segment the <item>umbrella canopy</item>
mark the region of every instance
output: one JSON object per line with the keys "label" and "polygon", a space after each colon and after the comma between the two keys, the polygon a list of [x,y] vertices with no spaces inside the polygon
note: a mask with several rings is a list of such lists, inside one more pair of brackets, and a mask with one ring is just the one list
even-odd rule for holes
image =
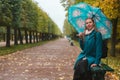
{"label": "umbrella canopy", "polygon": [[80,3],[69,7],[68,12],[68,20],[73,26],[77,31],[78,33],[83,32],[84,32],[85,26],[85,20],[88,18],[93,18],[94,21],[96,25],[96,28],[102,33],[102,37],[103,39],[107,39],[111,37],[112,28],[112,24],[110,20],[104,15],[100,8],[94,7],[87,4],[83,2],[80,2]]}

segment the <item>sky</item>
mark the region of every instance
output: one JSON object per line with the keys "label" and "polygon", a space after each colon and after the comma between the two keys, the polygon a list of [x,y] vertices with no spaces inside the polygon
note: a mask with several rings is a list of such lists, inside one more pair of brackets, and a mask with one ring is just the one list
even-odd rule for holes
{"label": "sky", "polygon": [[41,9],[43,9],[48,15],[58,26],[63,33],[63,26],[65,18],[65,11],[63,6],[61,5],[60,0],[35,0],[33,1],[37,2],[39,7],[41,7]]}

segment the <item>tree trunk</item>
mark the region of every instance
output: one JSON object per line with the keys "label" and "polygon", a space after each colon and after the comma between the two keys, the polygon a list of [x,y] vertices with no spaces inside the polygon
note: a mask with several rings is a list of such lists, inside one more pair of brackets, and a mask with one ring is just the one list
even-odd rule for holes
{"label": "tree trunk", "polygon": [[115,51],[116,53],[115,49],[116,41],[117,30],[117,26],[118,18],[117,18],[113,20],[113,31],[111,41],[111,56],[115,57]]}
{"label": "tree trunk", "polygon": [[38,32],[36,30],[36,41],[38,44]]}
{"label": "tree trunk", "polygon": [[20,28],[18,29],[19,35],[20,44],[23,44],[23,39]]}
{"label": "tree trunk", "polygon": [[18,45],[18,39],[17,34],[18,36],[17,28],[14,28],[14,45]]}
{"label": "tree trunk", "polygon": [[6,34],[4,32],[3,36],[3,40],[5,43],[6,39]]}
{"label": "tree trunk", "polygon": [[41,41],[43,41],[43,33],[41,33]]}
{"label": "tree trunk", "polygon": [[41,32],[39,32],[39,43],[41,40]]}
{"label": "tree trunk", "polygon": [[27,30],[25,30],[25,39],[27,45],[28,43],[28,37]]}
{"label": "tree trunk", "polygon": [[32,42],[32,35],[30,30],[29,35],[29,40],[31,44]]}
{"label": "tree trunk", "polygon": [[33,43],[35,43],[35,39],[34,30],[33,33]]}
{"label": "tree trunk", "polygon": [[10,47],[10,26],[7,26],[7,30],[6,33],[7,31],[6,36],[6,47]]}

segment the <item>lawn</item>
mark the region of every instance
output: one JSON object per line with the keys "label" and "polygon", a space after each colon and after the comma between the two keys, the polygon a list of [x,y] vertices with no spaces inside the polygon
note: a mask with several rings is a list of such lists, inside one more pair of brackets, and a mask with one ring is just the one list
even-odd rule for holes
{"label": "lawn", "polygon": [[18,51],[29,48],[41,45],[47,43],[49,41],[41,41],[38,43],[29,44],[25,44],[19,45],[21,44],[17,45],[13,45],[10,47],[0,47],[0,56],[1,56],[13,53],[14,52]]}

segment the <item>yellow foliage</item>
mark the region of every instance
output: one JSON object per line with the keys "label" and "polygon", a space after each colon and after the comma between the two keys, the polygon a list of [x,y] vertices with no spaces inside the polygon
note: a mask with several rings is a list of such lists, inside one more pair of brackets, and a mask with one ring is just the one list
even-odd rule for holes
{"label": "yellow foliage", "polygon": [[93,4],[93,6],[98,7],[99,7],[100,3],[98,2],[97,2]]}
{"label": "yellow foliage", "polygon": [[119,77],[113,73],[109,72],[107,72],[105,76],[105,80],[119,80]]}
{"label": "yellow foliage", "polygon": [[105,0],[101,1],[98,1],[93,4],[93,6],[95,6],[100,7],[106,16],[111,19],[116,19],[114,18],[120,17],[120,13],[119,15],[120,12],[119,7],[120,9],[120,4],[119,0]]}

